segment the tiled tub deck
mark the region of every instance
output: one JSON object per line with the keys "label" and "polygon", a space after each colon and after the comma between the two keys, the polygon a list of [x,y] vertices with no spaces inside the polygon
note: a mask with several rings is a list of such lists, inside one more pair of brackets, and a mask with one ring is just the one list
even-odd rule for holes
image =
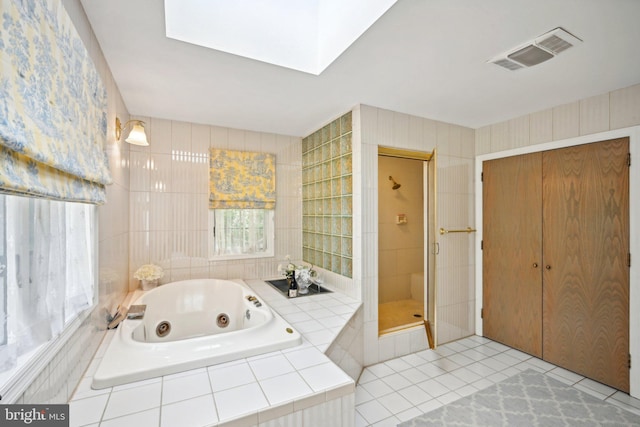
{"label": "tiled tub deck", "polygon": [[328,358],[325,352],[358,310],[361,302],[337,292],[294,299],[287,299],[262,280],[246,280],[248,285],[281,316],[303,335],[303,344],[292,348],[216,365],[100,390],[90,389],[92,377],[115,331],[108,331],[97,353],[70,401],[70,426],[110,427],[147,426],[175,427],[230,426],[324,426],[328,425],[352,427],[355,419],[355,381]]}

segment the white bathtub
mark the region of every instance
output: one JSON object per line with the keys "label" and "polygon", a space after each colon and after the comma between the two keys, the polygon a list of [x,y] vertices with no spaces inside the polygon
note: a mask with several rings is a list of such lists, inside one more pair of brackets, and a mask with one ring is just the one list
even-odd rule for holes
{"label": "white bathtub", "polygon": [[[99,389],[243,358],[295,346],[301,344],[301,335],[276,314],[258,297],[259,306],[248,299],[256,294],[243,282],[213,279],[197,279],[170,283],[146,292],[131,304],[146,304],[146,312],[142,320],[128,319],[120,324],[101,361],[93,378],[92,388]],[[163,338],[157,335],[156,330],[161,322],[170,322],[170,331]],[[226,327],[221,327],[216,323],[220,315]]]}

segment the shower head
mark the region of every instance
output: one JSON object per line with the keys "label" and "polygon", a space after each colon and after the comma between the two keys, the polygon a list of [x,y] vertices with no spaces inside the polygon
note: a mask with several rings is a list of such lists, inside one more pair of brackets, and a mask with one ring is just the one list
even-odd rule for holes
{"label": "shower head", "polygon": [[391,177],[393,176],[389,176],[389,181],[390,179],[393,183],[392,189],[395,190],[399,189],[401,186],[402,185],[398,183]]}

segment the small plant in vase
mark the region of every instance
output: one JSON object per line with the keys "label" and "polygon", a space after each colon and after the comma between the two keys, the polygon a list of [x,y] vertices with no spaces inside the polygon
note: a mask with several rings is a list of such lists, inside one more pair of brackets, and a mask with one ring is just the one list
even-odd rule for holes
{"label": "small plant in vase", "polygon": [[153,264],[147,264],[140,267],[134,274],[134,278],[141,281],[141,285],[143,290],[149,290],[156,287],[158,284],[158,280],[164,276],[164,272],[161,266]]}

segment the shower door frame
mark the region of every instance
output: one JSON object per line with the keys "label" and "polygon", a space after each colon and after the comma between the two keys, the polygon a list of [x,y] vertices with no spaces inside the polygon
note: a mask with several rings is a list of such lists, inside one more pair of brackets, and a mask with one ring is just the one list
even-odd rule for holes
{"label": "shower door frame", "polygon": [[[434,349],[437,344],[436,311],[436,267],[435,257],[438,251],[438,245],[436,239],[436,170],[436,150],[429,152],[401,149],[382,146],[378,146],[378,157],[383,156],[423,161],[423,202],[424,240],[423,247],[424,253],[423,260],[424,284],[423,318],[425,330],[428,338],[428,346]],[[378,337],[387,335],[378,330]],[[419,327],[420,326],[408,326],[407,330]],[[379,253],[375,256],[379,259]]]}

